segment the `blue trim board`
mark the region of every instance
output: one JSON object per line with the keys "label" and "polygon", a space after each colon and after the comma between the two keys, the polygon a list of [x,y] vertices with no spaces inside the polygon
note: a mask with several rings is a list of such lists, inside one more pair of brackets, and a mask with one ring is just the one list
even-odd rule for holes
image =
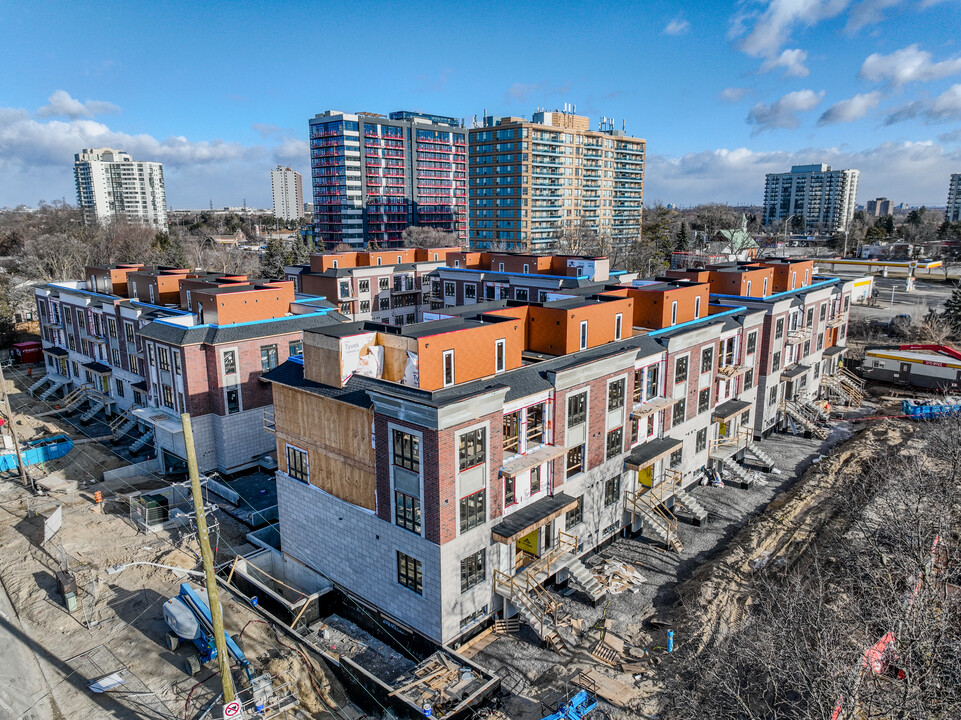
{"label": "blue trim board", "polygon": [[201,328],[218,328],[239,327],[253,325],[259,325],[301,318],[321,317],[335,311],[334,309],[325,309],[321,311],[261,320],[247,321],[225,325],[218,325],[210,323],[199,325],[186,326],[168,321],[164,319],[156,319],[151,321],[186,330],[191,330]]}

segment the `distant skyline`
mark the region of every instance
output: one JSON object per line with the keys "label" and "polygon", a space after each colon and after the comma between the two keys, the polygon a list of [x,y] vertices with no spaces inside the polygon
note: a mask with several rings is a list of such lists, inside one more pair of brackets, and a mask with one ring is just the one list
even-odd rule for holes
{"label": "distant skyline", "polygon": [[307,119],[327,109],[386,113],[403,108],[472,119],[483,114],[528,116],[540,106],[551,110],[572,102],[595,126],[600,116],[613,117],[616,126],[648,141],[645,202],[761,204],[765,173],[789,171],[791,164],[822,163],[861,170],[858,202],[884,196],[897,203],[945,205],[950,174],[961,170],[961,0],[766,0],[759,2],[534,3],[490,4],[458,2],[283,3],[119,3],[80,4],[14,0],[4,4],[4,36],[0,48],[0,207],[61,199],[76,204],[72,167],[74,154],[87,147],[109,146],[129,152],[135,159],[163,162],[168,203],[173,209],[271,204],[270,169],[281,163],[302,172],[309,187]]}

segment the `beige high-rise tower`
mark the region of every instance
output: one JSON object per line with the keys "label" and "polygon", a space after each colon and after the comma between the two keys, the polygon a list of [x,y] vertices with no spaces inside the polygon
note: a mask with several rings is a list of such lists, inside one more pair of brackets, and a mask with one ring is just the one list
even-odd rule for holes
{"label": "beige high-rise tower", "polygon": [[302,218],[304,210],[302,176],[299,172],[293,170],[289,167],[277,166],[277,168],[271,171],[271,179],[273,202],[273,210],[275,217],[287,221],[293,221]]}
{"label": "beige high-rise tower", "polygon": [[641,228],[646,140],[628,136],[624,130],[615,130],[612,120],[603,118],[596,130],[591,130],[589,118],[574,114],[572,106],[561,111],[537,111],[530,120],[514,117],[485,117],[483,126],[470,130],[470,242],[472,249],[501,249],[545,254],[556,250],[558,241],[567,231],[599,241],[599,247],[626,246],[640,238]]}
{"label": "beige high-rise tower", "polygon": [[115,218],[146,225],[163,231],[167,230],[167,213],[162,163],[134,161],[128,153],[110,148],[92,148],[83,150],[75,156],[75,176],[78,204],[86,222],[108,223]]}

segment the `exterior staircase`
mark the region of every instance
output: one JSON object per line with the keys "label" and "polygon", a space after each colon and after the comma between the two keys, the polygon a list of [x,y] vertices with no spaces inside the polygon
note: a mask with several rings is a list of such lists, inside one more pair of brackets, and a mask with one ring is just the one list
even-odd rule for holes
{"label": "exterior staircase", "polygon": [[64,398],[58,410],[61,413],[69,413],[79,408],[89,397],[90,387],[85,384],[78,387]]}
{"label": "exterior staircase", "polygon": [[138,452],[150,442],[151,442],[154,436],[154,430],[150,429],[136,440],[128,447],[131,454],[135,454]]}
{"label": "exterior staircase", "polygon": [[864,381],[843,367],[838,369],[835,375],[823,375],[821,379],[821,387],[825,388],[831,396],[852,407],[861,407],[864,397]]}
{"label": "exterior staircase", "polygon": [[[39,395],[39,400],[45,401],[53,397],[57,391],[67,385],[69,381],[66,379],[56,379]],[[44,378],[45,382],[46,378]]]}
{"label": "exterior staircase", "polygon": [[93,419],[99,411],[105,408],[109,400],[106,396],[100,395],[99,397],[93,396],[90,397],[90,407],[78,418],[83,425]]}
{"label": "exterior staircase", "polygon": [[735,485],[742,489],[750,489],[754,483],[754,476],[751,474],[731,456],[718,459],[724,469],[728,470],[735,478],[730,484]]}
{"label": "exterior staircase", "polygon": [[34,396],[37,391],[46,384],[54,380],[55,379],[47,375],[45,375],[39,379],[28,388],[28,395]]}
{"label": "exterior staircase", "polygon": [[766,472],[773,470],[775,466],[773,459],[764,451],[763,451],[758,443],[752,440],[745,447],[745,457],[749,454],[759,462],[753,464],[757,465]]}
{"label": "exterior staircase", "polygon": [[665,501],[675,495],[680,485],[680,475],[672,472],[668,478],[640,492],[627,492],[626,497],[631,509],[631,522],[633,527],[639,515],[642,519],[644,530],[648,531],[668,549],[678,553],[683,552],[683,544],[677,534],[677,517],[665,506]]}
{"label": "exterior staircase", "polygon": [[781,404],[780,409],[789,420],[820,439],[827,439],[830,434],[830,430],[819,422],[823,419],[823,413],[809,404],[785,399]]}
{"label": "exterior staircase", "polygon": [[674,495],[675,507],[679,502],[691,515],[693,520],[693,524],[700,526],[706,522],[708,517],[708,512],[694,496],[682,489],[677,489]]}
{"label": "exterior staircase", "polygon": [[112,420],[110,424],[110,428],[114,442],[117,442],[137,425],[137,418],[132,412],[139,407],[134,405]]}

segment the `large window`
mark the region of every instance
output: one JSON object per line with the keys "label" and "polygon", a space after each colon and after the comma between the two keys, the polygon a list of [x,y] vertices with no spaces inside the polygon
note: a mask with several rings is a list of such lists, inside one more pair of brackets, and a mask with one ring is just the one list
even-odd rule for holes
{"label": "large window", "polygon": [[773,353],[772,360],[772,372],[775,372],[779,370],[781,366],[781,352],[780,351]]}
{"label": "large window", "polygon": [[625,398],[625,387],[626,381],[623,379],[609,383],[608,387],[608,410],[614,410],[624,406]]}
{"label": "large window", "polygon": [[621,478],[619,474],[605,481],[604,498],[604,505],[609,506],[618,501],[620,496],[620,484]]}
{"label": "large window", "polygon": [[236,387],[227,389],[226,394],[226,406],[228,414],[240,413],[240,390]]}
{"label": "large window", "polygon": [[566,477],[570,478],[582,472],[584,468],[584,444],[579,446],[569,449],[567,455]]}
{"label": "large window", "polygon": [[684,356],[676,359],[675,364],[675,369],[674,380],[676,384],[687,380],[688,372],[688,357]]}
{"label": "large window", "polygon": [[568,398],[568,416],[567,420],[569,428],[574,427],[586,421],[587,403],[587,392],[582,392]]}
{"label": "large window", "polygon": [[516,480],[514,476],[508,475],[504,475],[504,503],[505,507],[513,505],[517,503],[516,486]]}
{"label": "large window", "polygon": [[756,351],[757,335],[757,331],[748,334],[747,341],[746,354],[752,354]]}
{"label": "large window", "polygon": [[421,531],[421,504],[418,498],[408,495],[399,491],[395,491],[395,521],[397,525],[419,535]]}
{"label": "large window", "polygon": [[657,396],[659,392],[659,367],[656,365],[652,365],[647,368],[647,381],[646,396],[648,400]]}
{"label": "large window", "polygon": [[742,390],[745,391],[750,390],[753,385],[753,377],[754,373],[753,369],[747,371],[744,373],[743,386]]}
{"label": "large window", "polygon": [[486,576],[486,549],[482,549],[475,553],[465,558],[461,562],[461,592],[465,592],[469,589],[483,582]]}
{"label": "large window", "polygon": [[681,448],[671,453],[669,463],[671,468],[676,468],[681,464],[683,455],[683,449]]}
{"label": "large window", "polygon": [[709,372],[713,366],[713,347],[709,347],[702,350],[701,359],[701,373]]}
{"label": "large window", "polygon": [[577,506],[566,513],[565,523],[568,530],[579,524],[583,521],[583,495],[577,498]]}
{"label": "large window", "polygon": [[706,411],[710,408],[710,387],[699,391],[698,400],[698,413],[702,413]]}
{"label": "large window", "polygon": [[520,411],[516,411],[511,413],[506,414],[503,419],[503,441],[504,455],[507,456],[519,453],[520,425]]}
{"label": "large window", "polygon": [[703,428],[697,431],[696,438],[695,452],[700,452],[706,449],[707,445],[707,428]]}
{"label": "large window", "polygon": [[422,562],[397,550],[397,563],[398,583],[420,595],[423,593]]}
{"label": "large window", "polygon": [[294,340],[289,342],[289,355],[292,356],[303,355],[303,344],[302,340]]}
{"label": "large window", "polygon": [[232,350],[223,352],[223,370],[226,375],[235,373],[237,369],[236,364],[236,352]]}
{"label": "large window", "polygon": [[634,371],[632,399],[635,404],[641,402],[643,397],[643,369],[635,369]]}
{"label": "large window", "polygon": [[261,354],[262,371],[266,372],[276,367],[278,363],[278,348],[276,344],[265,346],[260,347]]}
{"label": "large window", "polygon": [[462,471],[485,462],[486,456],[486,428],[481,427],[463,434],[459,437],[459,447],[458,451],[459,465],[459,470]]}
{"label": "large window", "polygon": [[686,399],[681,399],[676,402],[673,407],[672,425],[676,426],[684,422],[686,411]]}
{"label": "large window", "polygon": [[532,496],[539,492],[541,488],[541,466],[539,465],[534,467],[530,471],[530,493]]}
{"label": "large window", "polygon": [[528,448],[542,443],[544,438],[544,404],[539,404],[528,407],[526,413],[526,431]]}
{"label": "large window", "polygon": [[460,499],[460,532],[463,533],[486,522],[486,489]]}
{"label": "large window", "polygon": [[606,458],[611,459],[619,454],[623,451],[623,428],[618,427],[608,432],[606,440]]}
{"label": "large window", "polygon": [[779,339],[783,337],[784,327],[784,318],[777,318],[775,325],[775,339]]}
{"label": "large window", "polygon": [[309,464],[307,452],[290,445],[286,445],[287,467],[287,474],[291,477],[306,483],[309,482]]}
{"label": "large window", "polygon": [[420,452],[419,445],[420,439],[417,435],[394,429],[393,432],[393,464],[416,473],[419,472],[420,464]]}

